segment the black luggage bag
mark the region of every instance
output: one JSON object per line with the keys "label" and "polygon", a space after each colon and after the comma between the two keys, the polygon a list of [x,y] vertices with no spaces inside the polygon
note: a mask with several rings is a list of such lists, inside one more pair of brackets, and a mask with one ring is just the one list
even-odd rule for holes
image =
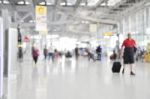
{"label": "black luggage bag", "polygon": [[112,72],[115,73],[119,73],[121,68],[121,62],[114,62],[112,68]]}

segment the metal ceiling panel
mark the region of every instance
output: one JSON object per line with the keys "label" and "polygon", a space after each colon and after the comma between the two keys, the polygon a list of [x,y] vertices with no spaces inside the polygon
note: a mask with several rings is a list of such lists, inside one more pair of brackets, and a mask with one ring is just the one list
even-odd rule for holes
{"label": "metal ceiling panel", "polygon": [[77,0],[67,0],[67,5],[75,5],[75,4]]}
{"label": "metal ceiling panel", "polygon": [[[94,22],[96,23],[97,22],[101,24],[106,24],[113,25],[117,23],[120,16],[120,13],[125,11],[125,10],[130,8],[134,6],[138,3],[142,1],[143,0],[22,0],[30,3],[30,5],[13,5],[20,1],[23,1],[21,0],[8,0],[11,1],[12,7],[16,7],[16,10],[15,10],[22,19],[23,17],[24,23],[23,22],[22,25],[28,27],[34,27],[35,25],[35,23],[31,23],[28,21],[33,20],[34,20],[35,16],[34,15],[35,14],[34,9],[35,5],[40,3],[43,2],[47,3],[48,11],[48,26],[50,27],[48,28],[57,26],[56,32],[57,31],[67,31],[65,27],[65,26],[70,25],[74,26],[72,32],[78,33],[76,32],[82,33],[83,31],[88,32],[88,27],[86,23],[85,23],[87,20],[89,25],[90,24]],[[108,4],[114,5],[116,6],[111,6],[105,5],[101,6],[101,4],[105,2],[108,1]],[[64,2],[67,4],[64,6],[60,6],[60,3],[62,3]],[[29,15],[30,16],[25,17],[27,13],[33,13],[33,15]],[[54,17],[57,20],[53,20]],[[73,5],[74,6],[69,6],[69,5]],[[77,30],[78,31],[73,31],[73,30]],[[85,22],[81,22],[84,21],[86,21]],[[16,23],[18,22],[13,22]]]}
{"label": "metal ceiling panel", "polygon": [[55,0],[46,0],[47,3],[55,4]]}
{"label": "metal ceiling panel", "polygon": [[100,0],[87,0],[88,6],[95,6],[98,2]]}
{"label": "metal ceiling panel", "polygon": [[114,6],[118,3],[122,1],[123,0],[108,0],[107,4],[109,5],[107,6]]}

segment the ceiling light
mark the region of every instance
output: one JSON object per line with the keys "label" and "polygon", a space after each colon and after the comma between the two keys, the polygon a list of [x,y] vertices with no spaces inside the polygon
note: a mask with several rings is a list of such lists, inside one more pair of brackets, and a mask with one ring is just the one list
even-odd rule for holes
{"label": "ceiling light", "polygon": [[32,23],[36,22],[33,20],[28,21],[31,23]]}
{"label": "ceiling light", "polygon": [[99,0],[88,0],[88,6],[92,6],[96,5]]}
{"label": "ceiling light", "polygon": [[59,4],[62,6],[66,5],[66,3],[64,2]]}
{"label": "ceiling light", "polygon": [[122,0],[109,0],[108,2],[108,6],[113,6],[117,4],[117,3],[121,1]]}
{"label": "ceiling light", "polygon": [[30,4],[30,3],[26,1],[27,2],[21,1],[20,1],[16,4],[21,5],[27,4],[26,5]]}
{"label": "ceiling light", "polygon": [[24,1],[20,1],[16,4],[23,5],[24,3]]}
{"label": "ceiling light", "polygon": [[25,3],[26,5],[30,4],[30,3],[26,1]]}
{"label": "ceiling light", "polygon": [[3,2],[1,1],[0,1],[1,4]]}
{"label": "ceiling light", "polygon": [[47,2],[47,5],[53,5],[53,3]]}
{"label": "ceiling light", "polygon": [[67,5],[72,6],[70,5],[74,5],[71,3],[67,3]]}
{"label": "ceiling light", "polygon": [[102,3],[101,6],[106,6],[106,3]]}
{"label": "ceiling light", "polygon": [[82,6],[83,6],[87,5],[84,3],[79,4]]}
{"label": "ceiling light", "polygon": [[4,0],[3,3],[5,4],[9,4],[9,1]]}
{"label": "ceiling light", "polygon": [[89,21],[85,21],[85,24],[89,24]]}
{"label": "ceiling light", "polygon": [[88,21],[80,21],[84,24],[88,24],[90,22]]}
{"label": "ceiling light", "polygon": [[45,2],[40,2],[42,3],[38,3],[41,5],[45,5]]}

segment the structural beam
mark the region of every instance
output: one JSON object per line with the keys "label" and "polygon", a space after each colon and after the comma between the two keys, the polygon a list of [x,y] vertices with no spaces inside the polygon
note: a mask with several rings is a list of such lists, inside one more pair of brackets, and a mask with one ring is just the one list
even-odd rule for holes
{"label": "structural beam", "polygon": [[34,18],[35,20],[35,7],[37,3],[37,0],[29,0],[27,1],[31,2],[30,8],[32,8],[28,11],[32,13],[31,15],[33,20]]}
{"label": "structural beam", "polygon": [[122,16],[127,16],[132,14],[146,7],[146,5],[145,4],[150,1],[148,0],[142,0],[142,1],[138,3],[127,9],[121,13],[120,14],[120,18],[124,17]]}
{"label": "structural beam", "polygon": [[31,12],[29,13],[28,13],[19,20],[18,22],[20,22],[24,21],[27,17],[32,16],[32,12]]}
{"label": "structural beam", "polygon": [[98,8],[100,4],[101,4],[106,1],[108,0],[99,0],[94,7],[91,8]]}
{"label": "structural beam", "polygon": [[75,7],[75,9],[78,8],[82,0],[76,0]]}

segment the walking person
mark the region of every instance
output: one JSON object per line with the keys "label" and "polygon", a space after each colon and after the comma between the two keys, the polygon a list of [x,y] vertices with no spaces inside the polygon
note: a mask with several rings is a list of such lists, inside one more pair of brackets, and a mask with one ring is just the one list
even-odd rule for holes
{"label": "walking person", "polygon": [[100,45],[99,45],[96,50],[97,56],[97,60],[101,60],[102,49]]}
{"label": "walking person", "polygon": [[78,60],[79,54],[79,48],[77,46],[75,49],[75,54],[76,60]]}
{"label": "walking person", "polygon": [[86,50],[88,57],[89,62],[92,58],[93,61],[96,61],[94,57],[94,52],[93,54],[92,49],[88,48],[90,49],[87,48]]}
{"label": "walking person", "polygon": [[54,59],[54,51],[53,46],[50,46],[48,53],[49,59],[50,60],[51,59],[53,63]]}
{"label": "walking person", "polygon": [[44,47],[43,52],[45,60],[47,59],[48,51],[48,50],[45,45],[45,49]]}
{"label": "walking person", "polygon": [[59,59],[59,53],[57,49],[55,49],[54,52],[54,59]]}
{"label": "walking person", "polygon": [[130,73],[131,75],[135,75],[134,71],[133,73],[134,58],[135,49],[136,47],[135,48],[136,44],[135,40],[131,38],[131,34],[129,32],[127,36],[128,36],[128,38],[124,40],[121,48],[122,52],[124,47],[124,50],[123,57],[124,63],[122,73],[124,74],[125,69],[125,65],[129,64],[130,66]]}
{"label": "walking person", "polygon": [[35,63],[36,64],[38,60],[39,55],[39,51],[38,48],[33,47],[32,50],[32,56]]}
{"label": "walking person", "polygon": [[21,63],[23,60],[23,51],[22,47],[19,47],[18,50],[18,58]]}

